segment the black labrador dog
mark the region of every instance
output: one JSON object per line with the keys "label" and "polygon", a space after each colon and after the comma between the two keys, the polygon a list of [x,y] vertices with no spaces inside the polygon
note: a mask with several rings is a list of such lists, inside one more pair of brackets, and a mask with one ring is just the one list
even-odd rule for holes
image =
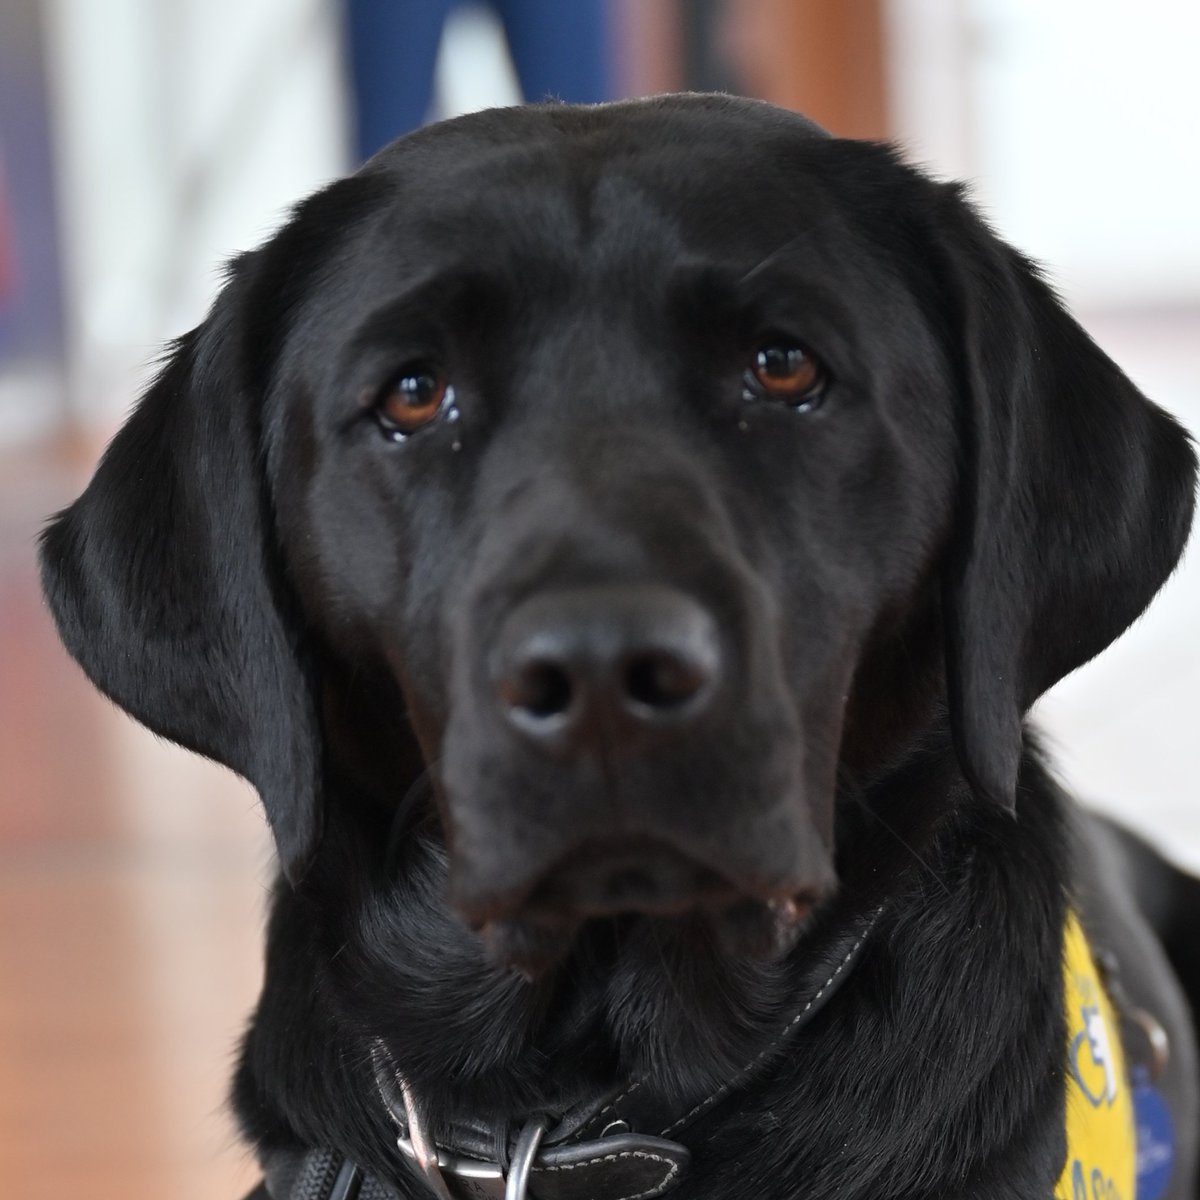
{"label": "black labrador dog", "polygon": [[[1200,890],[1133,839],[1082,815],[1053,779],[1023,718],[1041,692],[1112,642],[1143,610],[1181,556],[1192,512],[1196,462],[1187,436],[1086,337],[1027,261],[995,238],[955,186],[932,181],[881,145],[835,139],[795,114],[732,97],[682,96],[588,108],[547,105],[482,113],[418,131],[307,201],[263,248],[237,258],[206,322],[180,339],[83,494],[44,534],[44,585],[64,641],[102,691],[155,731],[237,770],[260,791],[283,868],[270,916],[265,987],[235,1077],[235,1111],[266,1168],[261,1196],[647,1200],[651,1196],[1134,1200],[1131,1137],[1138,1126],[1137,1197],[1194,1198],[1200,1113],[1188,990],[1200,996],[1200,960],[1190,930]],[[1092,1161],[1078,1142],[1073,1088],[1105,1117],[1138,1092]]]}

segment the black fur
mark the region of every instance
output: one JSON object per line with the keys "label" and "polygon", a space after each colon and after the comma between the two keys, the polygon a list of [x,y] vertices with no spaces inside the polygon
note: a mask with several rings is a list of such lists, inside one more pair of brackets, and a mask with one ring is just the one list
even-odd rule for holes
{"label": "black fur", "polygon": [[[1091,829],[1047,773],[1022,721],[1036,696],[1116,638],[1145,607],[1180,557],[1192,514],[1195,461],[1187,436],[1129,382],[1067,315],[1030,265],[994,238],[956,188],[931,181],[882,146],[831,139],[798,117],[747,100],[678,97],[588,109],[546,106],[479,114],[413,134],[305,204],[267,246],[238,260],[206,323],[180,341],[79,501],[52,523],[42,547],[46,590],[66,644],[101,689],[151,728],[239,770],[261,791],[283,867],[270,922],[266,984],[236,1078],[236,1110],[257,1146],[329,1146],[420,1197],[374,1088],[368,1047],[381,1038],[437,1120],[469,1115],[502,1127],[645,1073],[668,1100],[711,1089],[756,1056],[791,1010],[797,973],[820,932],[882,903],[883,915],[855,972],[780,1060],[687,1133],[695,1164],[678,1197],[1049,1197],[1064,1159],[1061,928],[1068,903],[1096,911],[1129,881],[1096,877]],[[533,597],[645,593],[683,595],[714,618],[722,672],[708,707],[673,733],[639,728],[591,753],[529,746],[499,716],[493,678],[514,618]],[[544,881],[626,835],[666,844],[749,899],[739,907],[678,904],[657,916],[636,898],[607,915],[560,900],[531,912]],[[1174,1198],[1194,1197],[1197,1086],[1184,1002],[1134,915],[1096,918],[1169,1024],[1177,1055],[1166,1088],[1182,1123]],[[373,405],[401,369],[431,360],[450,374],[460,420],[440,420],[399,445],[383,435]],[[825,364],[829,384],[813,412],[743,395],[743,371],[764,339],[800,341]],[[734,918],[786,893],[815,904],[791,949]],[[1196,891],[1181,879],[1158,891],[1163,926],[1194,986],[1197,962],[1178,915]]]}

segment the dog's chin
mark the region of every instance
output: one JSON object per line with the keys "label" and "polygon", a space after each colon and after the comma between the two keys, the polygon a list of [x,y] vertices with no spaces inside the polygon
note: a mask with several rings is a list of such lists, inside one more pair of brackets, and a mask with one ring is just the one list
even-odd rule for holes
{"label": "dog's chin", "polygon": [[701,906],[670,913],[632,911],[601,916],[536,913],[515,915],[487,922],[481,931],[490,956],[499,968],[514,972],[531,982],[548,975],[567,961],[574,946],[591,931],[607,927],[610,936],[619,939],[632,922],[654,922],[664,936],[686,939],[702,938],[712,943],[723,955],[736,960],[772,961],[786,956],[808,927],[814,901],[799,896],[778,902],[745,897],[719,908]]}

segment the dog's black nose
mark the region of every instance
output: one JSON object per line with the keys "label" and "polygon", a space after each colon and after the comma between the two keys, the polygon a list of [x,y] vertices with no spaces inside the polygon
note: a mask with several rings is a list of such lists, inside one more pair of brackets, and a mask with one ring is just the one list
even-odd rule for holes
{"label": "dog's black nose", "polygon": [[698,602],[682,592],[660,585],[590,587],[543,593],[523,602],[505,622],[494,661],[496,692],[507,721],[525,737],[550,749],[612,751],[641,735],[677,729],[703,713],[713,699],[720,670],[720,636],[714,619]]}

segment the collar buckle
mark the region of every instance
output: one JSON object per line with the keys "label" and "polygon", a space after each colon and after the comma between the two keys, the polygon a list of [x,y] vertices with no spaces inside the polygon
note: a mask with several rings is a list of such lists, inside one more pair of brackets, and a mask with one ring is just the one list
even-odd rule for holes
{"label": "collar buckle", "polygon": [[396,1143],[404,1155],[415,1163],[433,1192],[442,1200],[504,1200],[506,1188],[505,1177],[498,1163],[458,1157],[438,1149],[433,1159],[422,1159],[415,1148],[411,1137],[399,1136]]}
{"label": "collar buckle", "polygon": [[405,1088],[409,1135],[397,1137],[397,1146],[420,1170],[431,1188],[442,1200],[527,1200],[529,1176],[534,1164],[540,1143],[549,1125],[546,1117],[536,1117],[527,1122],[519,1136],[507,1177],[498,1163],[457,1156],[436,1147],[428,1138],[415,1112]]}

